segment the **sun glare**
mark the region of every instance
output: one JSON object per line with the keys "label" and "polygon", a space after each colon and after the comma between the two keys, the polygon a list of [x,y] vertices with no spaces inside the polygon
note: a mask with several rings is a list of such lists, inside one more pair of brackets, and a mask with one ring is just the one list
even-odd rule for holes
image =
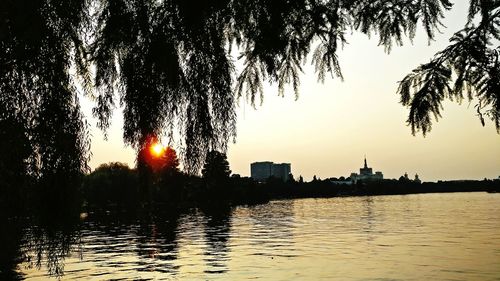
{"label": "sun glare", "polygon": [[157,157],[161,156],[162,155],[164,151],[164,147],[159,143],[155,143],[151,145],[150,150],[152,154],[153,155]]}

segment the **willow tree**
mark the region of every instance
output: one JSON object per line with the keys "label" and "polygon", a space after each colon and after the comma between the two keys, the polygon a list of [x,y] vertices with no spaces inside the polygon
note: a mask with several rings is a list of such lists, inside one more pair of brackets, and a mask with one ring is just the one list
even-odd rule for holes
{"label": "willow tree", "polygon": [[[263,98],[262,82],[276,83],[282,95],[285,85],[291,84],[297,96],[303,66],[311,53],[317,77],[322,82],[328,74],[343,79],[337,52],[346,42],[346,33],[356,31],[377,36],[380,44],[389,52],[393,46],[402,45],[405,37],[413,39],[420,25],[431,41],[441,27],[445,11],[453,6],[448,0],[233,0],[207,1],[183,0],[66,0],[13,1],[9,0],[0,3],[0,81],[1,105],[0,126],[8,128],[15,122],[21,123],[13,132],[31,148],[27,157],[19,153],[18,160],[40,174],[61,169],[80,170],[85,168],[89,148],[86,132],[73,82],[78,79],[84,86],[85,93],[95,101],[94,115],[99,119],[98,126],[104,130],[109,126],[116,99],[124,108],[124,141],[139,151],[149,137],[164,134],[181,136],[183,165],[191,172],[198,172],[208,150],[226,151],[228,141],[235,137],[235,101],[244,95],[254,104]],[[500,1],[471,0],[467,25],[453,36],[450,46],[438,54],[428,63],[420,66],[402,80],[398,91],[401,96],[401,102],[410,109],[408,122],[414,132],[428,133],[434,117],[439,117],[444,99],[474,99],[482,122],[488,117],[500,128],[499,45]],[[242,72],[235,72],[233,50],[244,63]]]}
{"label": "willow tree", "polygon": [[461,30],[455,33],[450,40],[451,44],[443,50],[437,53],[431,61],[421,65],[415,69],[400,82],[398,92],[401,96],[401,103],[411,108],[407,122],[411,127],[413,135],[420,130],[424,135],[431,129],[433,118],[437,119],[441,116],[442,102],[447,99],[455,100],[460,102],[464,99],[476,102],[477,115],[484,127],[486,118],[490,119],[495,125],[498,133],[500,129],[500,0],[471,0],[466,26]]}
{"label": "willow tree", "polygon": [[41,183],[48,198],[67,197],[69,189],[61,189],[56,187],[70,185],[76,181],[80,173],[86,170],[89,153],[89,141],[70,69],[71,65],[78,61],[77,68],[82,75],[84,68],[82,64],[84,55],[82,38],[79,29],[87,19],[85,1],[52,1],[8,0],[0,2],[0,190],[7,198],[11,192],[18,190],[27,181]]}

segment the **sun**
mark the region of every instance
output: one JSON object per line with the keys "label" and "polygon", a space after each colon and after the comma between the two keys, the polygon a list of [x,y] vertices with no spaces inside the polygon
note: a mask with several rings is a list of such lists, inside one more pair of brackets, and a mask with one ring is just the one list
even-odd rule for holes
{"label": "sun", "polygon": [[164,152],[165,149],[164,148],[160,143],[155,143],[150,146],[150,151],[152,155],[156,157],[160,157]]}

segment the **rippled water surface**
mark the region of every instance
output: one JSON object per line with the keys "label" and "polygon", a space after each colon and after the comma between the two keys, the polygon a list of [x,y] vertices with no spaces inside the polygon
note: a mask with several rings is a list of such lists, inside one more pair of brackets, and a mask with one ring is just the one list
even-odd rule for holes
{"label": "rippled water surface", "polygon": [[206,279],[244,280],[250,279],[289,280],[320,280],[500,280],[500,194],[473,193],[362,197],[274,201],[263,205],[236,208],[215,212],[192,211],[181,215],[128,221],[109,218],[105,220],[94,220],[90,217],[70,229],[49,231],[32,226],[22,230],[18,261],[15,267],[20,276],[27,279],[44,279],[50,277],[68,279]]}

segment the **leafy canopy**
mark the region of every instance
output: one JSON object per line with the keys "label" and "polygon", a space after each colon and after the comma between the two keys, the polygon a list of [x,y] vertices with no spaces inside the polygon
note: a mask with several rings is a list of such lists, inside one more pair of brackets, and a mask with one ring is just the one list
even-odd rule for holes
{"label": "leafy canopy", "polygon": [[211,151],[207,153],[204,165],[202,171],[202,175],[204,179],[210,182],[217,182],[221,183],[228,179],[231,173],[229,165],[226,154],[218,151]]}
{"label": "leafy canopy", "polygon": [[499,43],[500,37],[500,1],[471,0],[467,24],[465,28],[455,33],[450,40],[451,44],[443,50],[435,55],[430,62],[421,65],[415,69],[400,82],[398,92],[401,96],[401,103],[411,109],[407,122],[411,126],[413,134],[420,131],[425,135],[431,128],[433,116],[437,119],[441,116],[442,102],[446,99],[456,100],[460,102],[465,98],[469,101],[476,100],[477,113],[484,127],[486,116],[495,124],[496,130],[500,131],[500,47]]}
{"label": "leafy canopy", "polygon": [[[26,172],[41,176],[59,171],[73,172],[86,170],[89,153],[88,133],[81,113],[75,82],[82,84],[86,95],[95,101],[94,113],[102,130],[108,128],[113,110],[118,103],[124,107],[124,141],[140,151],[150,135],[180,135],[183,149],[181,153],[184,167],[190,172],[198,172],[208,150],[226,151],[228,140],[235,138],[235,100],[245,96],[254,104],[263,98],[262,82],[276,83],[282,95],[285,85],[291,84],[298,96],[299,75],[310,53],[319,82],[329,74],[343,79],[337,50],[346,43],[346,33],[354,31],[377,35],[379,43],[389,52],[394,45],[402,45],[404,36],[414,39],[417,27],[422,25],[430,41],[439,30],[445,11],[453,7],[449,0],[222,0],[214,1],[174,0],[7,0],[0,3],[0,131],[9,130],[20,139],[18,165],[24,165]],[[488,117],[500,128],[500,79],[499,48],[500,0],[471,0],[467,25],[453,36],[450,46],[438,54],[428,63],[421,65],[403,79],[398,90],[402,104],[410,108],[408,120],[413,133],[430,131],[434,116],[439,117],[442,103],[445,99],[476,100],[478,114],[482,122]],[[236,47],[245,64],[240,74],[235,71],[232,47]]]}

